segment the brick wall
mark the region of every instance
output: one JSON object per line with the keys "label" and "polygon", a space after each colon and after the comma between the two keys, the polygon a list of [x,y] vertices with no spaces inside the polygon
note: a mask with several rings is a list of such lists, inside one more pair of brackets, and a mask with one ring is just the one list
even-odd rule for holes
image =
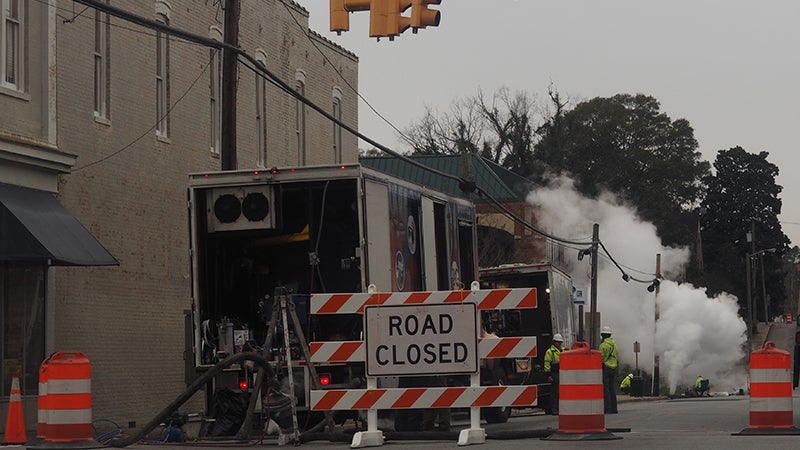
{"label": "brick wall", "polygon": [[[183,350],[184,346],[183,311],[191,307],[191,294],[186,191],[189,172],[220,169],[220,160],[210,152],[209,48],[174,39],[170,43],[170,141],[156,139],[155,32],[112,17],[110,39],[110,124],[95,120],[93,113],[94,14],[90,9],[68,23],[57,17],[58,144],[61,150],[79,155],[74,172],[61,178],[59,199],[121,263],[118,267],[90,268],[57,268],[53,310],[55,322],[53,351],[73,350],[86,352],[93,364],[94,418],[111,418],[124,426],[133,420],[143,424],[184,389]],[[298,68],[306,72],[306,95],[330,112],[333,86],[342,87],[343,120],[357,128],[357,98],[347,85],[357,86],[358,57],[308,31],[308,12],[289,1],[242,1],[240,48],[252,55],[261,48],[267,56],[267,68],[291,86]],[[266,166],[296,165],[295,100],[268,84],[267,95],[269,99]],[[238,168],[254,167],[258,159],[254,72],[240,64],[237,114]],[[212,25],[222,28],[224,14],[219,3],[202,0],[171,0],[170,25],[208,38]],[[307,115],[309,164],[333,163],[333,125],[309,108]],[[113,5],[149,19],[155,18],[155,1],[146,0],[133,2],[112,1]],[[357,138],[343,133],[345,161],[357,160]],[[56,1],[63,17],[76,8],[69,0]],[[199,396],[183,411],[201,407]],[[334,68],[348,79],[344,83]]]}

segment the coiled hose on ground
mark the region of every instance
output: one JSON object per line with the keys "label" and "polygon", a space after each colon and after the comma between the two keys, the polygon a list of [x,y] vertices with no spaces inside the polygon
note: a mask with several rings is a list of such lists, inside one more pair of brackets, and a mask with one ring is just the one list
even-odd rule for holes
{"label": "coiled hose on ground", "polygon": [[[265,372],[266,379],[271,380],[273,376],[273,371],[268,361],[259,354],[254,352],[243,352],[231,356],[219,362],[199,377],[181,394],[135,434],[129,436],[109,439],[106,444],[115,447],[125,447],[136,443],[166,420],[181,406],[218,374],[231,365],[245,361],[252,361],[260,366]],[[318,430],[323,429],[326,422],[322,421],[299,436],[299,442],[309,442],[317,440],[328,440],[332,442],[349,442],[352,438],[352,433],[356,431],[335,433],[331,432],[325,433]],[[387,432],[385,437],[389,440],[450,440],[457,439],[458,432]],[[539,438],[552,434],[555,430],[551,429],[543,430],[525,430],[521,432],[509,432],[491,433],[487,434],[487,439],[506,439]]]}
{"label": "coiled hose on ground", "polygon": [[145,436],[157,427],[173,414],[177,409],[187,401],[199,390],[218,374],[231,365],[245,361],[252,361],[257,364],[265,371],[266,379],[272,379],[273,375],[272,367],[269,365],[268,361],[259,354],[254,352],[243,352],[231,356],[221,361],[212,367],[201,376],[196,379],[189,387],[142,428],[137,433],[127,437],[111,439],[106,444],[116,447],[125,447],[138,442]]}

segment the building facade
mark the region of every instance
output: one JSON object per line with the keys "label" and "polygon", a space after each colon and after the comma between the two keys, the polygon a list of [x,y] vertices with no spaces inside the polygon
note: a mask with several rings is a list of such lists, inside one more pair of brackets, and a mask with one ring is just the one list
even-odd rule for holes
{"label": "building facade", "polygon": [[[53,301],[53,270],[47,257],[34,257],[33,253],[40,248],[34,236],[24,233],[24,227],[11,210],[18,203],[17,195],[40,194],[52,197],[58,192],[60,176],[68,173],[77,157],[58,148],[56,137],[55,78],[53,71],[55,64],[55,11],[45,4],[20,0],[2,0],[0,23],[0,256],[0,355],[2,362],[0,404],[1,419],[5,420],[6,406],[13,377],[18,375],[24,399],[25,422],[36,421],[36,395],[38,391],[38,365],[42,360],[48,343],[45,331],[47,319],[45,305]],[[18,244],[23,242],[33,249],[23,252]]]}
{"label": "building facade", "polygon": [[[43,147],[60,158],[49,191],[58,193],[58,199],[118,261],[118,266],[49,268],[52,297],[45,300],[48,322],[42,331],[46,341],[44,355],[56,351],[82,351],[91,359],[94,418],[107,418],[122,424],[147,421],[184,390],[184,314],[192,309],[187,199],[188,173],[221,170],[223,120],[222,53],[218,49],[174,37],[165,32],[131,23],[128,19],[80,5],[69,0],[51,0],[49,4],[19,1],[29,9],[42,9],[42,29],[50,29],[46,47],[55,61],[42,72],[53,76],[49,83],[30,82],[52,87],[53,92],[29,92],[31,111],[48,104],[51,116]],[[275,76],[348,125],[357,129],[358,57],[308,28],[308,11],[290,0],[241,1],[238,47],[260,63]],[[236,152],[239,170],[358,161],[357,138],[279,89],[246,60],[237,64]],[[200,0],[148,0],[133,2],[103,2],[131,14],[216,41],[224,40],[225,3]],[[203,402],[198,397],[187,408],[199,407]]]}

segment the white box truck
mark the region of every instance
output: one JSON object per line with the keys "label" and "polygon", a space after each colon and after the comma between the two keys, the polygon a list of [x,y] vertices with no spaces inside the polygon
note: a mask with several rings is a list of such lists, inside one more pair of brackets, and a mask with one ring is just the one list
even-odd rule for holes
{"label": "white box truck", "polygon": [[[356,164],[339,165],[212,172],[191,174],[188,194],[190,218],[192,275],[192,308],[187,317],[187,381],[229,354],[246,349],[258,350],[270,344],[277,355],[285,354],[286,344],[280,332],[272,343],[265,342],[275,288],[285,288],[291,295],[307,341],[361,340],[363,324],[361,315],[308,315],[310,293],[364,293],[372,283],[381,292],[468,289],[471,281],[477,279],[476,218],[474,205],[468,200],[453,197],[403,181]],[[317,366],[320,379],[328,388],[354,386],[364,379],[364,363]],[[238,379],[242,371],[231,371],[230,377],[218,377],[207,394],[209,403],[217,388],[247,388],[248,379]],[[301,369],[300,388],[296,392],[300,412],[305,408],[310,381]],[[290,338],[292,360],[302,359],[303,354],[295,338]]]}

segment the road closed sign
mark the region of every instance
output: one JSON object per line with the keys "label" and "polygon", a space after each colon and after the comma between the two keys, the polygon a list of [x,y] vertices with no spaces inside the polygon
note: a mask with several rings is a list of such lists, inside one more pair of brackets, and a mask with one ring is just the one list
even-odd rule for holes
{"label": "road closed sign", "polygon": [[386,306],[372,306],[365,308],[365,342],[367,354],[366,367],[368,376],[391,376],[437,374],[474,373],[478,371],[477,335],[478,333],[475,303]]}

